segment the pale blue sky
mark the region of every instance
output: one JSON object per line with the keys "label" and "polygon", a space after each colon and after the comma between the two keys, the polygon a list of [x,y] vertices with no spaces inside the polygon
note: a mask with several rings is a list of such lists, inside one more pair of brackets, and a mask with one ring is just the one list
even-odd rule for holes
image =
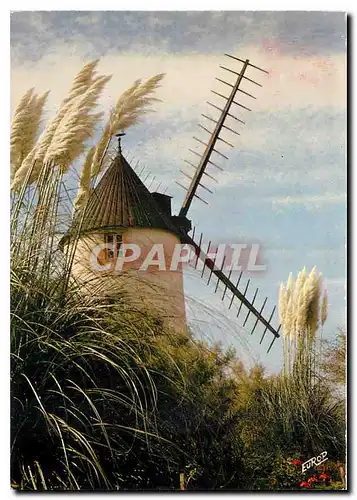
{"label": "pale blue sky", "polygon": [[[156,178],[152,188],[162,180],[173,200],[174,209],[178,209],[184,194],[173,181],[185,182],[180,169],[187,170],[183,159],[195,160],[187,148],[198,149],[192,134],[205,139],[197,126],[201,112],[215,116],[205,101],[212,100],[211,88],[224,93],[225,87],[215,81],[215,77],[231,79],[219,68],[220,64],[236,69],[223,53],[228,52],[270,70],[270,78],[251,69],[249,76],[263,84],[262,88],[246,87],[246,91],[256,93],[257,100],[241,99],[253,111],[239,113],[247,125],[237,127],[242,136],[237,140],[228,133],[225,138],[237,146],[227,152],[228,160],[219,161],[225,172],[216,174],[219,184],[208,183],[214,194],[203,194],[209,205],[195,201],[189,214],[195,226],[214,242],[261,242],[268,271],[251,279],[261,290],[261,300],[267,295],[272,306],[276,301],[280,281],[286,281],[290,271],[296,273],[305,265],[310,269],[314,264],[324,276],[329,295],[329,317],[324,330],[324,336],[332,336],[337,328],[345,325],[346,158],[345,59],[345,18],[343,13],[263,12],[92,12],[18,13],[11,14],[12,97],[13,103],[33,84],[38,91],[51,89],[50,108],[59,103],[81,63],[101,56],[100,70],[114,74],[102,104],[105,109],[135,78],[146,77],[162,71],[167,73],[158,95],[163,101],[143,123],[129,130],[124,142],[129,160],[134,156],[151,176]],[[244,350],[274,370],[280,368],[281,350],[278,341],[268,356],[258,345],[257,335],[248,340],[235,318],[198,276],[189,274],[185,281],[188,300],[188,315],[193,324],[207,330],[208,312],[203,303],[214,309],[215,323],[225,326],[208,328],[210,336],[235,345],[239,354]]]}

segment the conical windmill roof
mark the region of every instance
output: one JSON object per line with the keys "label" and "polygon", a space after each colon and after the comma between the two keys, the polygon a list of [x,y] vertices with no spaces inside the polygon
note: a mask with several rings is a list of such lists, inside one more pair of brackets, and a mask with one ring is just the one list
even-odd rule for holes
{"label": "conical windmill roof", "polygon": [[81,228],[83,232],[93,231],[97,229],[108,229],[126,227],[160,228],[176,232],[168,216],[161,209],[150,192],[120,152],[119,152],[98,184],[91,194],[87,204]]}

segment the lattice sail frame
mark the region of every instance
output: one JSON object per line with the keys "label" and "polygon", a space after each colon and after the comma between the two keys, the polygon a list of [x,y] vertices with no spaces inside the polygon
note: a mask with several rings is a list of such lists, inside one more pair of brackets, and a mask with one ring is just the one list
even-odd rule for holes
{"label": "lattice sail frame", "polygon": [[183,243],[187,244],[195,249],[196,259],[194,267],[197,268],[198,260],[203,261],[203,266],[200,278],[204,278],[205,269],[208,268],[209,272],[208,280],[206,284],[210,285],[213,273],[217,278],[215,285],[214,293],[218,293],[220,283],[223,287],[223,293],[221,299],[223,301],[229,298],[228,289],[231,293],[228,309],[231,309],[236,298],[239,304],[237,315],[238,318],[244,306],[247,311],[242,327],[245,327],[251,314],[255,317],[255,321],[250,333],[253,335],[259,323],[264,328],[259,342],[261,345],[268,330],[274,336],[267,350],[268,354],[276,339],[280,337],[281,324],[274,327],[272,321],[276,322],[276,304],[268,316],[264,316],[264,310],[268,300],[267,296],[259,308],[255,305],[259,290],[257,287],[255,291],[251,302],[247,297],[248,290],[251,279],[247,280],[244,289],[242,293],[238,287],[241,282],[243,271],[240,272],[237,282],[235,284],[231,281],[232,269],[226,275],[223,270],[225,262],[225,258],[223,258],[221,266],[217,267],[216,262],[216,258],[212,259],[208,257],[211,241],[209,242],[206,253],[201,248],[203,234],[201,233],[198,244],[193,238],[188,235],[182,235],[181,239]]}
{"label": "lattice sail frame", "polygon": [[[201,158],[197,167],[188,160],[184,161],[196,170],[192,177],[183,170],[180,171],[191,180],[190,185],[186,187],[177,182],[180,186],[186,190],[186,195],[179,213],[179,217],[186,217],[193,199],[197,198],[204,203],[209,203],[197,194],[197,189],[201,187],[211,194],[213,192],[201,182],[204,175],[212,180],[217,181],[210,173],[206,172],[208,164],[222,171],[222,167],[211,160],[213,152],[227,160],[228,157],[216,149],[216,143],[220,141],[233,148],[232,144],[220,136],[222,130],[226,130],[235,135],[241,134],[225,124],[227,116],[244,125],[244,121],[230,112],[232,104],[250,112],[252,110],[236,100],[236,96],[238,92],[252,99],[257,98],[240,87],[243,81],[248,81],[262,88],[262,85],[245,75],[248,69],[253,68],[268,75],[267,71],[250,63],[249,59],[244,60],[228,54],[224,55],[243,64],[239,73],[225,66],[219,66],[224,70],[237,76],[235,83],[230,83],[216,77],[216,80],[230,87],[231,91],[228,97],[214,90],[210,92],[226,101],[223,109],[207,100],[209,105],[221,112],[220,117],[216,120],[202,113],[204,118],[215,124],[215,129],[211,131],[199,123],[200,128],[211,135],[207,143],[194,136],[194,139],[205,146],[204,152],[200,155],[197,151],[191,150],[189,151]],[[268,330],[273,337],[267,352],[270,351],[276,339],[280,337],[281,324],[274,328],[272,322],[276,313],[276,305],[266,318],[263,313],[268,300],[267,296],[259,309],[255,305],[259,289],[257,288],[251,301],[247,298],[247,294],[251,279],[247,281],[243,293],[238,287],[241,281],[243,271],[239,276],[236,285],[231,280],[232,270],[226,275],[223,270],[224,259],[220,269],[215,264],[215,260],[210,259],[201,247],[203,234],[201,234],[198,244],[194,239],[194,231],[192,238],[182,230],[181,239],[183,243],[191,245],[195,250],[197,256],[196,267],[199,259],[204,263],[201,275],[203,279],[206,266],[209,270],[208,285],[213,274],[218,278],[214,289],[217,294],[219,283],[223,285],[222,301],[227,295],[227,290],[231,291],[229,310],[233,305],[235,298],[239,303],[237,318],[244,306],[248,311],[243,323],[244,328],[251,314],[256,318],[250,334],[253,334],[258,324],[263,325],[264,329],[260,340],[261,344]]]}

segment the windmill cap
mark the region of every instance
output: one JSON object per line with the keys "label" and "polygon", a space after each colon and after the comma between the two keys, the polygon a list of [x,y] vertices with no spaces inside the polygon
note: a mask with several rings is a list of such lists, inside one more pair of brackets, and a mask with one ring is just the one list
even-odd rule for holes
{"label": "windmill cap", "polygon": [[163,229],[174,233],[179,236],[177,228],[171,219],[171,201],[169,196],[150,192],[120,152],[116,156],[98,184],[91,194],[87,203],[84,214],[80,213],[75,217],[70,230],[63,238],[62,246],[80,223],[80,233],[86,233],[93,232],[97,230],[123,228],[135,227]]}

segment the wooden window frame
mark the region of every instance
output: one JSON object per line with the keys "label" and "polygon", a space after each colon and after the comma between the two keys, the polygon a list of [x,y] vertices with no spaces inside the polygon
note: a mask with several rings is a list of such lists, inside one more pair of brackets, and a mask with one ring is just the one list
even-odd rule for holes
{"label": "wooden window frame", "polygon": [[112,245],[112,248],[107,248],[105,249],[106,253],[106,258],[108,261],[113,260],[118,258],[120,254],[121,247],[123,243],[123,238],[122,234],[114,233],[108,233],[104,235],[104,240],[106,245]]}

